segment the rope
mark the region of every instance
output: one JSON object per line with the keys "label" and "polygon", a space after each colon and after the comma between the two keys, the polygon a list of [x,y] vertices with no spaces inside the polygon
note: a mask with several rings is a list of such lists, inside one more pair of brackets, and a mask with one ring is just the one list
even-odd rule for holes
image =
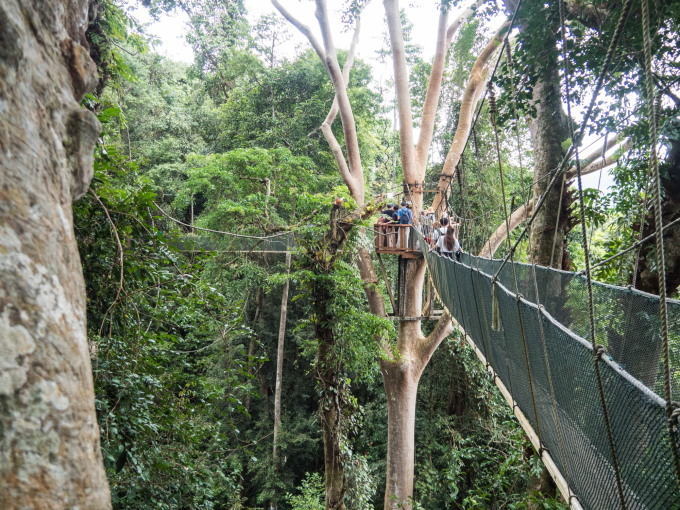
{"label": "rope", "polygon": [[[572,140],[575,153],[580,214],[581,218],[581,230],[584,253],[588,301],[588,309],[591,341],[594,367],[599,395],[611,456],[612,466],[614,470],[617,490],[622,508],[627,509],[621,476],[616,446],[613,435],[610,416],[606,401],[602,377],[599,364],[603,350],[597,346],[596,341],[595,313],[590,263],[590,254],[587,234],[585,208],[581,174],[581,167],[578,150],[579,141],[575,137],[572,122],[568,123],[570,136]],[[563,53],[566,91],[566,99],[568,119],[572,119],[569,80],[569,63],[567,49],[567,43],[565,23],[565,13],[564,0],[558,0],[559,8]]]}
{"label": "rope", "polygon": [[670,444],[675,468],[676,479],[680,482],[680,455],[674,428],[671,379],[667,305],[667,296],[665,276],[666,270],[662,226],[661,182],[656,151],[657,135],[657,117],[655,105],[655,93],[651,65],[652,59],[651,50],[650,17],[648,0],[642,0],[642,9],[643,42],[644,52],[644,69],[648,107],[650,155],[650,163],[654,186],[653,192],[656,233],[655,239],[656,249],[659,292],[659,310],[661,326],[664,372],[664,390],[666,401],[666,411],[668,418],[668,428]]}
{"label": "rope", "polygon": [[259,236],[239,234],[194,226],[181,221],[171,216],[161,208],[155,201],[154,204],[159,211],[168,219],[178,224],[189,228],[233,237],[260,240],[265,240],[282,236],[294,232],[292,229],[267,236]]}

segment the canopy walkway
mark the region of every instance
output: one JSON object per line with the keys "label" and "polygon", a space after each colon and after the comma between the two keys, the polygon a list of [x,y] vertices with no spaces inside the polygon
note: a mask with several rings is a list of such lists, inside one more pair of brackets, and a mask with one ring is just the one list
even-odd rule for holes
{"label": "canopy walkway", "polygon": [[[598,509],[680,509],[680,485],[676,477],[670,434],[680,443],[678,427],[669,427],[665,401],[653,390],[658,387],[657,373],[661,372],[661,348],[658,297],[627,288],[593,283],[598,343],[604,347],[595,352],[587,340],[589,325],[586,279],[578,274],[518,263],[507,263],[493,280],[503,261],[464,255],[461,264],[432,252],[424,254],[432,280],[440,298],[502,390],[558,483],[563,494],[573,508]],[[680,302],[668,300],[669,322],[674,386],[680,385]]]}

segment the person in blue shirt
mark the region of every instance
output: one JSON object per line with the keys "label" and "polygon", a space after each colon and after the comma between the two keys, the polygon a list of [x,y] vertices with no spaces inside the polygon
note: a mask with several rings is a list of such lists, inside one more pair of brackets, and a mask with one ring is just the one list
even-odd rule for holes
{"label": "person in blue shirt", "polygon": [[402,201],[401,206],[397,213],[398,219],[399,224],[411,224],[412,220],[412,211],[410,210],[406,201]]}
{"label": "person in blue shirt", "polygon": [[[397,213],[398,223],[401,225],[410,225],[412,222],[412,211],[410,210],[406,201],[401,201],[401,207]],[[397,242],[397,246],[402,249],[408,249],[410,229],[409,227],[399,227],[399,234]]]}

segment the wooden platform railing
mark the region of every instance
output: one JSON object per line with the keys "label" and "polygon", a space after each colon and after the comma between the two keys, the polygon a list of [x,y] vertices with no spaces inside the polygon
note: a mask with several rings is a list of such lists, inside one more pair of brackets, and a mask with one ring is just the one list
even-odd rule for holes
{"label": "wooden platform railing", "polygon": [[413,235],[412,229],[413,225],[409,224],[375,223],[374,226],[374,245],[377,253],[394,254],[415,257],[420,255],[420,248],[417,242],[417,236]]}

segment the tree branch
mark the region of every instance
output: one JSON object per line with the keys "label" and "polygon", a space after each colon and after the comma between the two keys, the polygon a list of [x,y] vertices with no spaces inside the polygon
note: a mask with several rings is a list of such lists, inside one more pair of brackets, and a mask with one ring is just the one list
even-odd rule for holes
{"label": "tree branch", "polygon": [[421,176],[425,175],[428,153],[433,136],[437,108],[440,95],[447,50],[455,33],[462,25],[476,10],[485,0],[476,0],[471,6],[466,9],[446,28],[448,12],[443,8],[440,13],[436,47],[421,119],[420,133],[416,151],[416,167]]}
{"label": "tree branch", "polygon": [[418,347],[418,355],[417,359],[423,368],[426,366],[434,352],[444,339],[452,332],[454,328],[451,317],[448,312],[445,310],[435,326],[434,330],[425,338],[423,340]]}
{"label": "tree branch", "polygon": [[296,28],[306,37],[321,60],[325,63],[326,58],[325,51],[308,26],[303,23],[294,16],[277,0],[271,0],[272,3],[277,10]]}
{"label": "tree branch", "polygon": [[[611,155],[603,159],[602,156],[602,152],[592,154],[583,160],[581,164],[582,165],[581,174],[583,176],[598,171],[615,163],[622,154],[632,147],[632,142],[628,139],[625,143],[621,144],[619,148]],[[566,178],[568,181],[577,177],[577,171],[576,167],[571,167],[566,174]],[[619,142],[616,137],[611,145],[608,141],[604,152],[608,151]]]}
{"label": "tree branch", "polygon": [[502,40],[509,27],[509,21],[506,21],[479,55],[471,71],[469,81],[462,99],[456,132],[442,169],[437,188],[438,192],[433,202],[432,208],[436,211],[440,208],[449,183],[455,174],[455,170],[463,152],[471,127],[474,111],[485,82],[488,69],[488,62]]}
{"label": "tree branch", "polygon": [[[423,179],[418,175],[415,165],[415,152],[413,132],[413,123],[408,71],[399,6],[397,0],[383,0],[387,22],[392,55],[399,123],[401,158],[404,180],[409,183]],[[414,203],[414,210],[418,211],[422,203],[422,194],[418,194],[414,197],[421,203]]]}
{"label": "tree branch", "polygon": [[[335,158],[340,173],[352,196],[356,201],[359,194],[363,195],[363,191],[355,188],[356,180],[350,171],[348,164],[340,145],[332,130],[332,125],[339,111],[338,98],[336,94],[332,105],[327,115],[320,128]],[[349,74],[354,62],[355,53],[358,43],[361,25],[360,22],[360,17],[357,17],[355,30],[342,74],[345,87],[349,84]]]}
{"label": "tree branch", "polygon": [[505,221],[497,228],[484,245],[478,256],[486,258],[492,258],[495,253],[502,243],[506,240],[509,226],[510,233],[524,221],[531,216],[533,210],[534,200],[532,199],[527,203],[522,205],[513,212],[508,219],[509,224],[507,227]]}
{"label": "tree branch", "polygon": [[356,125],[350,101],[348,96],[346,83],[338,62],[336,49],[333,40],[327,10],[326,0],[316,0],[316,15],[324,42],[326,56],[324,62],[334,88],[345,139],[347,161],[353,184],[350,188],[353,197],[358,204],[364,204],[364,191],[363,172],[356,129]]}

